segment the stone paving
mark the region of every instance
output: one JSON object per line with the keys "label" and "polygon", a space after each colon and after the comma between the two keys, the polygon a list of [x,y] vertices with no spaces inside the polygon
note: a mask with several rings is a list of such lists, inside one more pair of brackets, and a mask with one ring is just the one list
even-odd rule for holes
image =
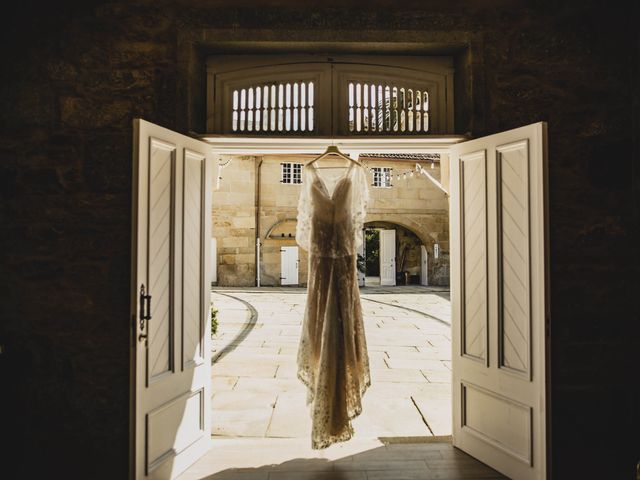
{"label": "stone paving", "polygon": [[[218,438],[241,437],[266,438],[310,438],[311,424],[304,385],[296,378],[296,355],[307,290],[298,288],[217,288],[212,293],[212,300],[218,311],[219,330],[213,341],[213,435]],[[356,441],[403,437],[438,437],[451,435],[450,308],[449,291],[434,287],[406,286],[402,287],[364,287],[361,292],[372,379],[372,385],[363,398],[363,413],[353,421]]]}

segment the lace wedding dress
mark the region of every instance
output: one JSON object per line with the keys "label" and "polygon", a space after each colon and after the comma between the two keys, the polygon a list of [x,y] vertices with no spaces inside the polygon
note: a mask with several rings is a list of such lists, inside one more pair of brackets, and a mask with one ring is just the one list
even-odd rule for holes
{"label": "lace wedding dress", "polygon": [[367,177],[362,166],[350,163],[349,167],[333,183],[331,190],[320,176],[317,168],[307,164],[302,171],[302,191],[299,198],[296,237],[297,242],[309,254],[307,298],[298,355],[298,377],[307,387],[307,404],[311,407],[312,427],[312,449],[325,448],[336,442],[347,441],[353,434],[352,419],[362,412],[361,399],[370,384],[369,364],[361,309],[356,262],[359,249],[363,241],[363,224],[368,196]]}

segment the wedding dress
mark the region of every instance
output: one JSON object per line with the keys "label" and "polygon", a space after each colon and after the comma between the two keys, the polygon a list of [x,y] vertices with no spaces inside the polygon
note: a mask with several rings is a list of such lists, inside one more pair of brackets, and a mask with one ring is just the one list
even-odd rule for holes
{"label": "wedding dress", "polygon": [[313,164],[304,166],[302,174],[302,191],[299,198],[296,237],[297,243],[309,253],[307,299],[297,359],[298,365],[298,377],[307,387],[307,405],[310,405],[312,421],[312,449],[320,449],[351,438],[354,432],[350,421],[362,412],[361,400],[370,383],[369,361],[367,351],[359,292],[356,261],[358,252],[363,240],[363,225],[368,197],[367,177],[363,167],[352,162],[329,189]]}

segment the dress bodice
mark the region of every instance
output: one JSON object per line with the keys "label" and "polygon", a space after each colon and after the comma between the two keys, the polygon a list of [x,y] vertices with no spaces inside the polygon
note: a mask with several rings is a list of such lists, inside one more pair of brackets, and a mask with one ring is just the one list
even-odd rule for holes
{"label": "dress bodice", "polygon": [[368,194],[367,180],[362,166],[352,163],[337,180],[333,189],[329,191],[317,168],[311,165],[304,166],[302,177],[303,183],[298,205],[296,236],[297,243],[312,255],[335,258],[355,255],[362,242],[362,230]]}
{"label": "dress bodice", "polygon": [[313,172],[311,192],[311,199],[312,205],[310,250],[314,255],[329,257],[339,257],[353,255],[355,250],[354,245],[355,238],[353,229],[354,225],[352,217],[350,196],[352,189],[352,182],[350,177],[351,165],[345,175],[338,179],[332,192],[330,194],[315,168],[307,167]]}

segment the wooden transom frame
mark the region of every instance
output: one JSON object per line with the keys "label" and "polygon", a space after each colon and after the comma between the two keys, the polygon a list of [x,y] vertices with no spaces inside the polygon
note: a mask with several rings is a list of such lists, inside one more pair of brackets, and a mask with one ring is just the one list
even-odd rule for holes
{"label": "wooden transom frame", "polygon": [[[275,83],[314,82],[315,92],[314,114],[316,127],[313,132],[297,132],[290,130],[275,132],[257,132],[262,135],[281,136],[355,136],[378,137],[386,135],[395,136],[441,135],[453,132],[453,62],[452,57],[348,55],[220,55],[207,58],[207,132],[218,134],[250,135],[256,132],[239,131],[234,132],[232,128],[232,94],[234,90],[245,89]],[[354,132],[349,130],[347,89],[349,82],[355,82],[418,89],[428,92],[430,125],[428,132]]]}
{"label": "wooden transom frame", "polygon": [[396,137],[386,138],[376,137],[366,138],[358,137],[354,138],[330,137],[274,137],[252,136],[212,135],[200,135],[200,139],[210,144],[215,154],[259,155],[266,154],[322,154],[329,145],[336,145],[343,153],[416,154],[441,154],[448,155],[452,146],[470,138],[465,136],[455,135],[433,135],[421,137]]}

